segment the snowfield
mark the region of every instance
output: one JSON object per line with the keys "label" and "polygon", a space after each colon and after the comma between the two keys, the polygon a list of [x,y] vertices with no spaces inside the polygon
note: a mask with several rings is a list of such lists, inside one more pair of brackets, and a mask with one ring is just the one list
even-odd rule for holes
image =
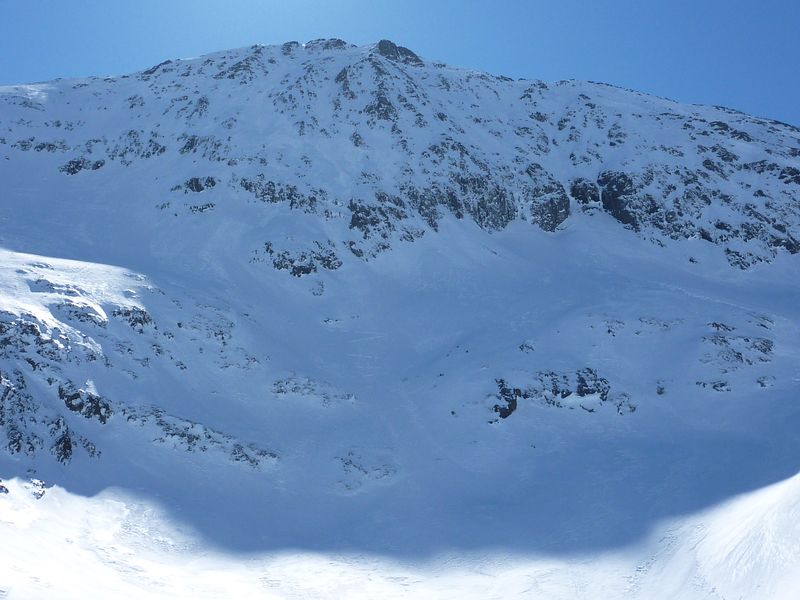
{"label": "snowfield", "polygon": [[293,548],[267,554],[231,554],[212,547],[174,524],[152,503],[114,489],[92,499],[77,497],[57,487],[48,491],[48,499],[34,500],[29,484],[12,483],[18,502],[0,504],[5,544],[15,547],[14,555],[4,556],[3,591],[8,597],[33,598],[140,597],[155,598],[302,598],[311,597],[386,598],[428,597],[445,598],[670,598],[794,598],[798,587],[800,523],[800,478],[794,478],[733,499],[690,517],[661,523],[643,540],[624,549],[598,554],[583,554],[566,557],[489,551],[438,554],[423,561],[350,552],[314,553]]}
{"label": "snowfield", "polygon": [[376,598],[796,598],[800,580],[800,129],[717,107],[697,107],[593,83],[519,81],[447,67],[386,41],[358,48],[337,39],[259,47],[164,63],[130,76],[68,80],[0,88],[0,597],[17,598]]}

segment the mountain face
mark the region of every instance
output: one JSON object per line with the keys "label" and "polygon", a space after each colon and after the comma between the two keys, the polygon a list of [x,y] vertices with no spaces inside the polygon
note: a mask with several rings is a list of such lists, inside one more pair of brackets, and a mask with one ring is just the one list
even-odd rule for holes
{"label": "mountain face", "polygon": [[140,176],[140,202],[124,208],[179,228],[189,213],[217,222],[242,206],[263,204],[263,212],[313,214],[321,230],[291,241],[277,235],[254,241],[247,257],[300,276],[320,270],[334,270],[352,255],[365,259],[436,230],[443,218],[468,219],[487,231],[502,230],[514,221],[526,221],[550,233],[568,225],[573,214],[603,212],[654,244],[697,238],[718,246],[732,266],[744,269],[782,253],[800,252],[797,195],[800,188],[800,129],[721,108],[692,107],[603,85],[574,82],[515,81],[423,61],[412,52],[387,41],[360,49],[338,40],[319,40],[305,45],[259,46],[186,61],[167,61],[134,75],[112,78],[62,81],[3,89],[1,153],[12,164],[32,164],[64,188],[108,185],[123,173]]}
{"label": "mountain face", "polygon": [[[325,559],[357,581],[381,579],[380,593],[434,595],[439,584],[483,597],[537,590],[542,597],[576,597],[574,589],[604,589],[604,597],[787,597],[800,583],[798,453],[800,334],[800,128],[718,107],[690,106],[602,84],[513,80],[433,63],[387,40],[361,48],[333,39],[254,47],[164,63],[131,75],[0,87],[0,493],[3,562],[13,566],[0,590],[25,597],[44,593],[27,551],[44,544],[132,595],[156,590],[121,577],[121,569],[156,572],[155,565],[172,564],[166,578],[177,583],[205,548],[272,558],[294,550],[307,567]],[[507,588],[468,580],[461,571],[480,567],[503,577]],[[390,560],[419,566],[445,555],[447,566],[395,575]],[[284,571],[271,586],[283,598],[306,592]],[[241,581],[265,586],[256,568],[220,562]],[[81,524],[63,524],[64,510],[88,515]],[[81,539],[81,553],[59,547],[65,537]]]}

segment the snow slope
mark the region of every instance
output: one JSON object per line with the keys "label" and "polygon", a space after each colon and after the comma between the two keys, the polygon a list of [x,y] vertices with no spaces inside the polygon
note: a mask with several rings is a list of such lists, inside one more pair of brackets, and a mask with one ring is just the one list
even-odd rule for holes
{"label": "snow slope", "polygon": [[798,450],[800,363],[797,240],[800,236],[800,133],[796,128],[723,109],[685,105],[595,83],[514,81],[430,62],[388,42],[357,48],[335,39],[260,47],[165,63],[128,77],[58,81],[0,89],[0,493],[0,597],[220,597],[466,597],[789,598],[800,585]]}
{"label": "snow slope", "polygon": [[798,586],[799,484],[798,477],[754,492],[688,518],[660,524],[658,533],[623,551],[598,556],[525,556],[501,551],[441,556],[422,562],[359,554],[291,551],[261,555],[235,556],[206,548],[203,542],[174,526],[148,502],[126,495],[107,493],[93,499],[77,498],[56,487],[38,502],[24,486],[12,486],[16,502],[0,504],[0,518],[9,534],[3,540],[17,551],[4,559],[4,591],[12,597],[32,598],[45,597],[77,598],[94,597],[201,598],[239,597],[250,598],[337,597],[359,598],[460,597],[496,598],[521,597],[546,598],[794,598]]}

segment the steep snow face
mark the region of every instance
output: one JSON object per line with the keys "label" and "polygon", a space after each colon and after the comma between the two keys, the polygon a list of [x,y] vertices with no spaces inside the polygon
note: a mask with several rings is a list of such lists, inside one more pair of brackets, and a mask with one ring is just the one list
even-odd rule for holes
{"label": "steep snow face", "polygon": [[[423,59],[387,41],[358,49],[339,40],[320,40],[303,45],[259,46],[188,60],[168,61],[131,76],[65,81],[0,89],[0,155],[14,197],[29,205],[42,191],[34,182],[9,180],[6,171],[26,173],[31,168],[68,197],[89,187],[108,190],[100,209],[124,214],[126,220],[160,221],[170,236],[188,225],[211,229],[243,210],[260,214],[259,221],[235,219],[248,237],[241,259],[262,261],[297,275],[336,267],[353,255],[365,258],[436,229],[445,216],[470,219],[486,230],[499,230],[516,220],[528,221],[549,232],[568,224],[571,214],[605,212],[631,230],[656,243],[695,238],[717,245],[732,265],[742,268],[800,250],[797,199],[800,188],[800,129],[720,108],[694,107],[594,83],[521,81],[455,69]],[[263,231],[260,220],[291,214],[313,215],[314,229],[292,237]],[[87,198],[80,198],[82,223],[94,228],[86,213]],[[137,182],[135,195],[119,185],[130,177]]]}
{"label": "steep snow face", "polygon": [[[535,593],[547,597],[688,597],[791,597],[800,568],[797,540],[800,362],[799,298],[800,132],[792,127],[717,108],[692,107],[598,84],[514,81],[436,64],[388,41],[358,49],[337,39],[245,49],[166,63],[129,76],[8,87],[0,95],[0,532],[0,596],[87,596],[87,583],[68,576],[84,568],[97,574],[95,595],[123,588],[131,595],[219,595],[206,571],[224,571],[244,596],[497,595]],[[69,558],[69,568],[47,572],[38,547]],[[496,574],[495,580],[468,575],[473,570]]]}

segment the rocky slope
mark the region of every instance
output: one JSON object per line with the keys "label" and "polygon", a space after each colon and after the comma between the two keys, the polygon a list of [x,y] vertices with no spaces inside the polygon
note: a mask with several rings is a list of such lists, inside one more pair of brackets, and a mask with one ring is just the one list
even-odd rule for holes
{"label": "rocky slope", "polygon": [[320,269],[336,269],[351,253],[361,259],[435,230],[444,216],[472,219],[485,230],[499,230],[518,219],[551,232],[564,225],[573,213],[604,211],[629,229],[654,242],[698,238],[718,246],[732,265],[741,268],[799,249],[797,197],[800,187],[800,129],[721,108],[693,107],[596,83],[517,81],[424,61],[411,51],[387,41],[359,49],[336,39],[271,47],[258,46],[189,60],[167,61],[134,75],[4,88],[1,96],[0,149],[3,159],[80,179],[82,186],[100,186],[119,171],[145,171],[150,182],[136,202],[146,204],[152,219],[173,220],[187,214],[210,216],[250,202],[277,205],[328,221],[312,240],[262,239],[249,250],[248,259],[260,260],[298,276]]}
{"label": "rocky slope", "polygon": [[[164,63],[128,76],[57,81],[0,88],[0,489],[0,527],[21,544],[32,497],[45,524],[65,505],[118,515],[104,540],[132,540],[144,553],[185,526],[187,556],[210,547],[278,556],[293,550],[420,561],[452,552],[455,573],[474,552],[494,566],[538,556],[561,565],[553,571],[535,561],[512,577],[515,592],[606,588],[608,597],[654,597],[654,588],[696,599],[749,591],[748,597],[781,597],[800,568],[789,528],[776,529],[759,543],[759,518],[737,529],[735,550],[723,547],[719,504],[738,494],[772,497],[762,489],[797,473],[800,192],[800,129],[721,108],[690,106],[596,83],[520,81],[447,67],[385,40],[362,48],[333,39],[248,48]],[[29,561],[14,563],[13,594],[43,594]],[[765,543],[764,566],[743,582],[736,565]],[[792,522],[797,484],[781,485],[780,522]],[[127,562],[113,542],[100,562],[112,570]],[[588,557],[592,566],[577,571],[571,557]],[[53,524],[35,529],[46,546]],[[689,567],[674,556],[695,551]]]}

